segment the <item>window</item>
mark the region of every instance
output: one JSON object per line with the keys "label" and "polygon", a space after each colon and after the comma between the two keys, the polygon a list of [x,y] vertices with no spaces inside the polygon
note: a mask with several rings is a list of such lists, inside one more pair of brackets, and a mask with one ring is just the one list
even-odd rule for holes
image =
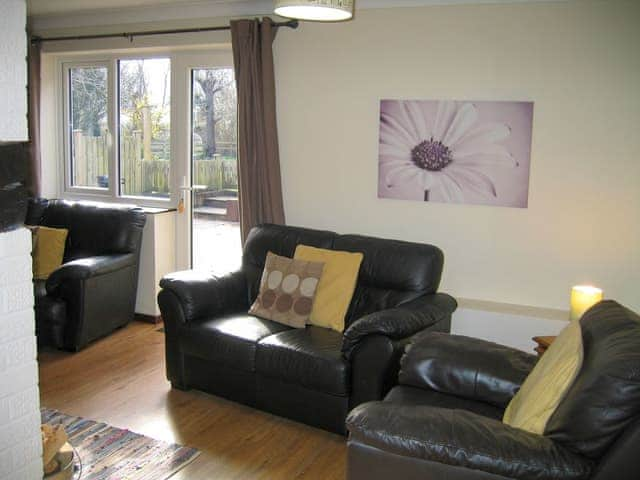
{"label": "window", "polygon": [[65,134],[65,190],[68,194],[100,196],[112,199],[134,197],[138,203],[152,204],[169,200],[172,192],[171,181],[172,148],[171,141],[171,62],[169,58],[113,58],[109,61],[78,64],[64,64],[65,82],[65,118],[69,127]]}
{"label": "window", "polygon": [[170,192],[169,180],[171,163],[170,134],[170,59],[119,60],[119,154],[120,194],[124,196],[168,197]]}
{"label": "window", "polygon": [[108,150],[108,134],[109,130],[108,117],[108,69],[104,66],[81,66],[68,69],[69,101],[68,111],[70,166],[70,185],[76,187],[87,187],[105,190],[108,186],[109,159]]}

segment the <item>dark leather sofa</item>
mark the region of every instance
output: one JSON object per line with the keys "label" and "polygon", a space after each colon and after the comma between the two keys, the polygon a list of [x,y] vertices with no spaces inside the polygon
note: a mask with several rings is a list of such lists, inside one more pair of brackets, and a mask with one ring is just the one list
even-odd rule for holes
{"label": "dark leather sofa", "polygon": [[92,341],[108,334],[131,321],[134,315],[141,241],[146,217],[142,209],[136,207],[87,202],[74,202],[62,200],[39,200],[31,202],[25,224],[68,229],[63,265],[53,272],[47,280],[34,281],[37,338],[40,345],[47,345],[74,351],[78,351]]}
{"label": "dark leather sofa", "polygon": [[581,319],[584,360],[577,378],[547,424],[544,435],[536,435],[501,423],[503,411],[526,377],[536,360],[533,356],[502,346],[471,338],[433,334],[420,335],[404,354],[398,385],[392,389],[383,402],[372,402],[360,406],[350,413],[347,422],[350,433],[348,444],[348,480],[379,480],[393,478],[408,480],[476,479],[481,480],[632,480],[640,477],[640,316],[612,301],[604,301],[589,310]]}
{"label": "dark leather sofa", "polygon": [[[363,402],[382,398],[396,379],[400,355],[411,336],[423,330],[449,331],[451,316],[457,305],[454,298],[437,292],[443,265],[443,253],[434,246],[285,226],[263,225],[252,229],[245,245],[241,270],[220,278],[192,271],[174,273],[162,279],[159,303],[165,325],[167,376],[174,388],[183,389],[196,388],[334,432],[345,433],[344,421],[348,411]],[[248,308],[256,298],[267,251],[292,258],[298,243],[323,248],[364,253],[356,290],[348,311],[344,333],[312,326],[302,329],[292,329],[284,325],[248,315]]]}

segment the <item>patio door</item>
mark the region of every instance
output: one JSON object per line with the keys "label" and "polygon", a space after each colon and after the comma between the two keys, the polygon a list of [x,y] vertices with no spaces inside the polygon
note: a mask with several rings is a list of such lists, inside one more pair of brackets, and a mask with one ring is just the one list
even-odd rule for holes
{"label": "patio door", "polygon": [[231,52],[217,52],[186,56],[182,68],[188,91],[188,109],[185,113],[188,118],[188,145],[184,145],[186,151],[178,213],[178,267],[209,271],[217,275],[223,275],[237,269],[241,262],[241,244],[239,220],[237,151],[237,98]]}

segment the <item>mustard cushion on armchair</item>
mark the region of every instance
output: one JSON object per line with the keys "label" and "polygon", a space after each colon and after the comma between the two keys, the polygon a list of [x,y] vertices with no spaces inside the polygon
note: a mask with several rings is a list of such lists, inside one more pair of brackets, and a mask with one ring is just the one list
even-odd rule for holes
{"label": "mustard cushion on armchair", "polygon": [[582,365],[583,357],[582,332],[579,320],[574,320],[563,330],[535,366],[507,407],[504,414],[503,422],[508,425],[541,435],[544,433],[547,423],[568,391],[579,372]]}
{"label": "mustard cushion on armchair", "polygon": [[63,228],[54,228],[39,226],[32,228],[33,238],[33,275],[35,280],[46,280],[52,272],[62,265],[64,254],[68,230]]}

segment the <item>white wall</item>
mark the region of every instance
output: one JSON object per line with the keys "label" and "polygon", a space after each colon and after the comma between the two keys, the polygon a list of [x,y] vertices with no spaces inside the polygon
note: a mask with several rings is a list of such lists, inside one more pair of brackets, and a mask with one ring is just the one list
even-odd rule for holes
{"label": "white wall", "polygon": [[33,479],[42,478],[41,442],[38,382],[38,370],[36,360],[36,343],[33,304],[34,300],[31,273],[31,236],[29,230],[22,229],[0,233],[0,479]]}
{"label": "white wall", "polygon": [[[0,233],[0,478],[42,479],[42,472],[39,399],[34,312],[33,307],[34,301],[31,268],[31,236],[28,230],[22,229]],[[0,141],[23,141],[28,139],[26,91],[27,79],[26,58],[26,0],[1,0],[0,8]]]}
{"label": "white wall", "polygon": [[[570,286],[588,281],[602,287],[606,295],[640,311],[640,139],[637,132],[640,125],[640,2],[635,0],[583,1],[505,5],[445,6],[360,11],[354,22],[331,25],[305,24],[297,31],[282,30],[275,41],[281,162],[287,221],[294,224],[432,243],[444,249],[446,265],[441,289],[457,296],[515,304],[567,309]],[[530,100],[535,101],[529,209],[515,209],[377,199],[378,108],[380,98],[498,100]]]}
{"label": "white wall", "polygon": [[0,142],[23,141],[28,140],[27,119],[27,72],[26,57],[27,53],[26,20],[26,0],[1,0],[0,5],[0,30],[1,34],[0,49]]}
{"label": "white wall", "polygon": [[538,336],[557,335],[568,323],[569,316],[567,311],[534,307],[526,307],[483,301],[458,299],[459,305],[452,318],[451,333],[484,339],[532,353],[536,345],[532,338]]}
{"label": "white wall", "polygon": [[156,212],[151,209],[146,209],[147,217],[142,239],[137,295],[135,313],[152,317],[159,317],[161,313],[157,303],[157,296],[160,290],[159,283],[163,276],[176,270],[176,244],[175,240],[176,218],[177,213],[173,211]]}

